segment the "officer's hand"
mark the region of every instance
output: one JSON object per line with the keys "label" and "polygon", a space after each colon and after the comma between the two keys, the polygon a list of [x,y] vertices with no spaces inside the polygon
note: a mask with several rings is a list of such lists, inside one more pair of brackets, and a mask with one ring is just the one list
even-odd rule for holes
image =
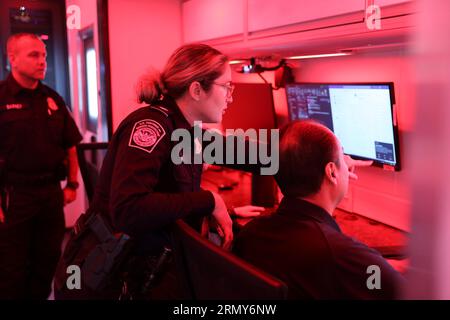
{"label": "officer's hand", "polygon": [[371,166],[373,162],[374,161],[360,160],[355,160],[350,157],[351,156],[345,155],[344,156],[344,160],[346,163],[348,167],[349,173],[349,178],[352,179],[357,180],[358,178],[358,176],[354,173],[356,166],[363,167]]}
{"label": "officer's hand", "polygon": [[266,209],[263,207],[249,205],[246,206],[236,207],[233,209],[235,217],[245,218],[259,216],[261,212],[262,212]]}
{"label": "officer's hand", "polygon": [[69,188],[65,187],[63,191],[64,195],[64,205],[66,205],[72,202],[76,199],[76,194],[77,196],[76,190],[72,189],[73,188]]}
{"label": "officer's hand", "polygon": [[222,247],[227,250],[231,248],[233,238],[232,225],[232,221],[230,217],[226,206],[221,196],[214,192],[212,192],[215,202],[215,207],[212,213],[212,215],[215,219],[218,225],[218,234],[222,237],[223,241],[222,243]]}

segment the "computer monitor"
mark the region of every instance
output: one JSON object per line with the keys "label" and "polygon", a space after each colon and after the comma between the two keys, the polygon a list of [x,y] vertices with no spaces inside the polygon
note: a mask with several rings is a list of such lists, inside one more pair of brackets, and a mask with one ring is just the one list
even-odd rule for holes
{"label": "computer monitor", "polygon": [[[241,129],[245,131],[249,129],[273,129],[277,128],[277,124],[272,89],[272,85],[267,83],[235,83],[235,89],[233,93],[233,102],[229,105],[227,110],[223,117],[222,124],[223,129]],[[265,176],[253,175],[252,180],[252,205],[271,207],[277,202],[276,185],[274,178],[271,176]]]}
{"label": "computer monitor", "polygon": [[241,129],[246,130],[251,128],[256,129],[271,129],[276,128],[276,119],[271,84],[261,83],[235,83],[235,88],[233,94],[233,101],[229,106],[223,117],[222,123],[223,129]]}
{"label": "computer monitor", "polygon": [[373,160],[375,164],[400,171],[398,135],[398,129],[394,111],[395,97],[392,83],[350,83],[342,84],[320,83],[294,83],[286,85],[286,93],[290,120],[307,119],[313,119],[323,124],[333,131],[339,139],[344,149],[344,153],[359,159],[366,159]]}

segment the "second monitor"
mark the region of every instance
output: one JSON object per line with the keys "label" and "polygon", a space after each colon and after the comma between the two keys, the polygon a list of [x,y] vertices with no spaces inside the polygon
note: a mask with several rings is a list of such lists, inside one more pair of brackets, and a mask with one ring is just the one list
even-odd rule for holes
{"label": "second monitor", "polygon": [[400,165],[398,147],[398,131],[393,108],[395,101],[392,83],[383,83],[329,84],[304,83],[295,83],[286,86],[286,93],[288,104],[290,120],[305,119],[313,119],[323,124],[335,133],[341,142],[345,153],[360,158],[373,160],[378,164],[391,167],[399,171]]}

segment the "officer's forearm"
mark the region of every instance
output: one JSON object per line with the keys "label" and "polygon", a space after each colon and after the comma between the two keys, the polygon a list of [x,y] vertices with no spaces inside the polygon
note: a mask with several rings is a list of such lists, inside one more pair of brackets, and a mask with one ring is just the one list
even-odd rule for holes
{"label": "officer's forearm", "polygon": [[68,149],[67,152],[68,171],[68,175],[67,180],[71,182],[75,182],[77,181],[78,169],[78,161],[77,157],[76,148],[75,146]]}

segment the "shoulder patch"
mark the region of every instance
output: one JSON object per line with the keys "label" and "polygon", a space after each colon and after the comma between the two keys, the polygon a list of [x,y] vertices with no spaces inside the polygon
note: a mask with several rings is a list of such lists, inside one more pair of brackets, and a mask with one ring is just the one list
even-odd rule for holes
{"label": "shoulder patch", "polygon": [[164,129],[161,124],[154,120],[150,119],[145,119],[139,121],[135,123],[131,134],[129,142],[129,146],[140,149],[149,153],[151,153],[158,143],[164,136],[166,133]]}

